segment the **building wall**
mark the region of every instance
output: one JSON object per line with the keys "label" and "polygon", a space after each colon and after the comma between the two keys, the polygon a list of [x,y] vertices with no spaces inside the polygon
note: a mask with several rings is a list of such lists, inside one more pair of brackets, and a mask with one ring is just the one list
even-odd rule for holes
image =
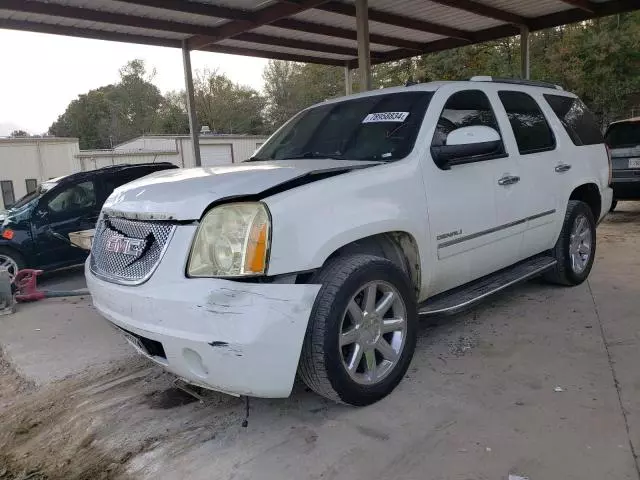
{"label": "building wall", "polygon": [[[50,138],[16,138],[0,139],[0,180],[10,180],[13,185],[14,198],[17,200],[26,194],[26,179],[36,179],[38,184],[46,180],[80,171],[86,171],[111,165],[129,163],[134,164],[160,162],[170,162],[180,167],[195,167],[190,136],[143,136],[120,145],[111,150],[79,151],[78,139]],[[239,163],[250,158],[256,150],[268,137],[256,136],[221,135],[200,137],[201,148],[214,145],[229,146],[232,153],[229,162]],[[227,161],[218,155],[215,159],[216,165]],[[0,194],[0,212],[6,208]],[[226,150],[220,146],[219,151]]]}
{"label": "building wall", "polygon": [[[187,168],[195,166],[191,145],[191,138],[187,136],[146,136],[137,138],[119,145],[112,150],[83,151],[76,155],[79,163],[78,169],[84,171],[115,164],[130,163],[140,163],[166,161],[173,163],[178,166]],[[214,145],[231,146],[232,157],[229,162],[237,163],[246,160],[251,157],[260,144],[265,142],[268,137],[264,136],[244,136],[223,135],[210,137],[204,136],[199,139],[202,150]]]}
{"label": "building wall", "polygon": [[[26,194],[26,179],[36,179],[38,184],[49,179],[69,174],[77,170],[77,162],[75,158],[79,151],[78,139],[64,138],[0,138],[0,181],[11,181],[13,186],[15,201]],[[0,195],[0,211],[6,208],[3,201],[2,195]]]}

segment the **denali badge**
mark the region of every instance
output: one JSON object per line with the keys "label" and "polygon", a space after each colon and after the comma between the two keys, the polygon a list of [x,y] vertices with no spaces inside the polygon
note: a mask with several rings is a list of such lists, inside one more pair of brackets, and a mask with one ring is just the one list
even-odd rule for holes
{"label": "denali badge", "polygon": [[145,241],[141,239],[135,239],[114,235],[107,240],[105,248],[108,252],[118,253],[130,256],[138,256],[144,247]]}

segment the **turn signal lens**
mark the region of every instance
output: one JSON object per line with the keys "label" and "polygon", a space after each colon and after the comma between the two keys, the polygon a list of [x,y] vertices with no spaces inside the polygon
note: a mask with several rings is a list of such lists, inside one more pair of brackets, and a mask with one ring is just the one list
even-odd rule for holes
{"label": "turn signal lens", "polygon": [[268,234],[268,223],[265,222],[266,218],[255,217],[248,240],[246,250],[244,273],[262,274],[266,271],[267,248]]}
{"label": "turn signal lens", "polygon": [[2,237],[3,238],[7,240],[12,240],[14,237],[15,232],[13,230],[9,229],[4,229],[1,235]]}

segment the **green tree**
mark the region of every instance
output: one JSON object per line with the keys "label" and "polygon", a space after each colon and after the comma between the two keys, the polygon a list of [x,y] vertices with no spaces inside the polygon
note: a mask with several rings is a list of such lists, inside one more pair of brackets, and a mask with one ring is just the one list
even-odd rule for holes
{"label": "green tree", "polygon": [[157,87],[151,83],[154,74],[148,75],[142,60],[132,60],[120,70],[120,81],[116,84],[104,86],[81,95],[70,103],[66,110],[49,128],[49,133],[58,136],[78,137],[82,149],[101,149],[108,148],[142,134],[152,132],[164,100]]}
{"label": "green tree", "polygon": [[201,126],[208,126],[213,133],[258,134],[265,133],[265,126],[263,116],[263,112],[265,105],[265,98],[257,91],[249,87],[233,83],[227,76],[216,71],[205,71],[197,73],[194,83],[194,92],[197,116]]}
{"label": "green tree", "polygon": [[297,112],[313,104],[344,94],[344,77],[343,68],[314,64],[295,63],[276,60],[270,60],[265,68],[263,75],[265,92],[267,101],[266,116],[266,122],[272,130],[276,129]]}
{"label": "green tree", "polygon": [[13,138],[22,137],[28,137],[29,135],[26,131],[19,129],[20,130],[15,130],[10,133],[10,137],[15,137]]}

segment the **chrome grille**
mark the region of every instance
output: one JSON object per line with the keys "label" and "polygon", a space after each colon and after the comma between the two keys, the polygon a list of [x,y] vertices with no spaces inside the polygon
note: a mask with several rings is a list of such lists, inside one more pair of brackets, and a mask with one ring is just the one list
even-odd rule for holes
{"label": "chrome grille", "polygon": [[[103,214],[98,222],[92,246],[90,261],[91,271],[98,276],[115,283],[132,284],[143,283],[152,275],[158,265],[175,229],[175,224],[167,222],[133,220],[117,217],[113,217]],[[130,240],[142,240],[142,246],[138,250],[125,253],[106,248],[109,243]]]}

